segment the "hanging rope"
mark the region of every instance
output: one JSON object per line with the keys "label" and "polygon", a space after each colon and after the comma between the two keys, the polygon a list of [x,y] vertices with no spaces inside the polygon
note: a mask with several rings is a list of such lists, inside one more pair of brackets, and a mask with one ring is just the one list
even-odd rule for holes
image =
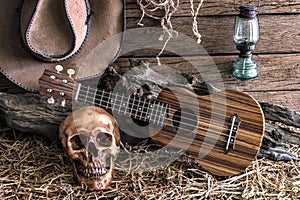
{"label": "hanging rope", "polygon": [[201,35],[198,30],[198,24],[197,17],[204,1],[205,0],[200,0],[199,4],[198,2],[198,6],[195,12],[194,7],[194,0],[190,0],[191,8],[191,13],[193,21],[192,28],[192,30],[194,34],[197,39],[197,43],[200,44],[201,42]]}
{"label": "hanging rope", "polygon": [[[143,26],[145,25],[142,22],[145,16],[147,16],[151,18],[161,20],[161,27],[163,28],[163,32],[159,38],[160,42],[165,40],[164,44],[161,50],[156,57],[157,61],[160,66],[160,62],[159,57],[163,52],[165,49],[167,44],[171,38],[174,38],[178,36],[178,32],[174,30],[171,22],[171,18],[174,12],[176,12],[179,6],[179,0],[137,0],[137,2],[142,12],[142,15],[139,21],[138,20],[138,25]],[[201,43],[201,35],[198,30],[197,19],[199,12],[204,0],[200,0],[196,10],[194,8],[194,0],[190,0],[191,8],[191,13],[193,21],[192,25],[192,29],[193,33],[197,39],[197,43]],[[163,11],[162,15],[159,11]]]}
{"label": "hanging rope", "polygon": [[[161,21],[162,26],[167,28],[168,29],[173,29],[171,21],[171,18],[173,14],[177,9],[179,5],[179,0],[137,0],[138,5],[139,5],[142,12],[142,15],[138,23],[138,25],[139,25],[143,26],[142,21],[145,15],[151,18],[158,19],[162,20]],[[157,12],[159,10],[164,12],[162,15]]]}
{"label": "hanging rope", "polygon": [[[163,28],[163,32],[159,38],[160,42],[165,40],[164,44],[161,50],[157,55],[156,58],[158,62],[159,66],[161,64],[160,61],[159,57],[163,52],[165,49],[167,44],[171,38],[177,37],[178,33],[174,30],[171,22],[171,18],[173,14],[177,9],[179,5],[179,0],[137,0],[138,5],[139,5],[142,12],[142,15],[138,23],[138,25],[143,26],[142,20],[143,20],[145,15],[151,18],[161,20],[161,27]],[[161,11],[164,13],[159,15],[159,11]]]}

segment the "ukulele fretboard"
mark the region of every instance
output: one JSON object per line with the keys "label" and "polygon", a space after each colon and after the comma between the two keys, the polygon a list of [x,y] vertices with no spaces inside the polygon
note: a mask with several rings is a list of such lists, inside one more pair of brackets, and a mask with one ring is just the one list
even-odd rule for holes
{"label": "ukulele fretboard", "polygon": [[149,100],[145,98],[143,99],[135,95],[127,96],[123,94],[116,93],[110,92],[103,90],[96,89],[89,86],[85,86],[81,84],[77,84],[77,88],[76,90],[74,99],[80,101],[95,105],[101,107],[105,109],[110,109],[113,113],[117,113],[129,116],[135,119],[160,126],[164,126],[168,116],[167,114],[169,107],[169,105],[165,103],[161,103],[153,100]]}

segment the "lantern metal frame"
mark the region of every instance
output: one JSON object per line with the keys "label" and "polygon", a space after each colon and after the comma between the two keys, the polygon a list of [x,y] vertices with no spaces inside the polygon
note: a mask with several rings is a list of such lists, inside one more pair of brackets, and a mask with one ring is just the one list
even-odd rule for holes
{"label": "lantern metal frame", "polygon": [[[257,31],[257,37],[256,41],[247,40],[247,38],[242,42],[238,41],[235,37],[238,33],[234,32],[234,41],[236,45],[237,50],[240,50],[239,57],[233,64],[233,76],[238,79],[243,80],[253,79],[254,78],[258,76],[258,66],[256,62],[252,59],[252,53],[250,53],[254,50],[259,38],[259,22],[257,17],[256,16],[256,12],[258,9],[258,7],[252,5],[249,5],[241,6],[237,9],[236,4],[236,0],[234,0],[234,8],[240,12],[236,19],[235,24],[235,30],[236,32],[238,28],[246,28],[244,27],[237,27],[242,20],[250,20],[257,25],[257,30],[252,30],[252,29],[249,31]],[[259,0],[258,2],[258,6],[260,5]]]}

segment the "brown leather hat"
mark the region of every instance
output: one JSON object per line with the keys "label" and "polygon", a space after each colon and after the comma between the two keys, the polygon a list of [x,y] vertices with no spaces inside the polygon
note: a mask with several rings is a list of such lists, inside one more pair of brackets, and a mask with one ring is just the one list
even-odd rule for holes
{"label": "brown leather hat", "polygon": [[[71,68],[76,71],[76,80],[81,80],[99,75],[110,63],[114,61],[120,49],[122,38],[122,34],[118,34],[123,32],[125,28],[125,0],[17,0],[2,0],[0,10],[0,71],[9,79],[21,87],[30,91],[38,91],[38,80],[46,69],[54,69],[55,65],[59,64],[64,66],[64,70]],[[109,44],[103,46],[105,47],[99,50],[99,44],[105,43],[107,39],[112,37],[116,34],[118,39],[109,40]],[[94,64],[92,66],[87,65],[87,61]],[[97,54],[91,52],[97,48]]]}

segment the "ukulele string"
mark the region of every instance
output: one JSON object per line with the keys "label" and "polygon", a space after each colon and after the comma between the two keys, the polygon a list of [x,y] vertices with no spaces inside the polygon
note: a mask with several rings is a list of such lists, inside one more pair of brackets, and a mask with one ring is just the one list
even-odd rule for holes
{"label": "ukulele string", "polygon": [[[130,103],[130,98],[130,97],[121,96],[117,94],[109,92],[107,92],[104,90],[103,89],[101,95],[96,93],[98,90],[96,90],[92,88],[88,88],[88,90],[92,90],[96,91],[94,93],[94,97],[89,97],[88,95],[89,93],[85,94],[87,95],[81,95],[80,93],[80,95],[85,97],[86,98],[92,98],[94,100],[97,96],[102,98],[104,94],[105,95],[109,95],[109,97],[104,97],[107,98],[108,98],[108,100],[106,101],[102,100],[102,102],[107,103],[108,106],[109,100],[109,99],[112,95],[115,95],[115,100],[117,100],[118,101],[117,97],[120,96],[118,97],[122,97],[128,100],[126,101],[129,102],[130,104],[134,106],[135,101],[134,100]],[[185,114],[191,116],[195,116],[187,112],[182,112],[180,113]],[[221,122],[211,119],[209,120],[213,122],[221,123]],[[135,109],[134,108],[134,107],[132,107],[133,112],[134,111],[139,111]],[[223,123],[226,125],[230,126],[232,124]],[[186,118],[184,119],[190,120],[190,118]],[[113,102],[115,105],[115,101]],[[140,101],[138,102],[142,102],[144,101]],[[120,102],[122,102],[121,99]],[[193,121],[194,123],[196,122],[194,121]],[[159,101],[158,103],[160,103]]]}
{"label": "ukulele string", "polygon": [[[123,97],[121,96],[116,93],[108,92],[104,90],[101,90],[101,95],[96,93],[100,90],[98,90],[93,88],[90,88],[85,86],[81,86],[81,87],[89,89],[90,90],[88,91],[93,90],[95,95],[93,96],[97,97],[101,97],[103,95],[107,95],[112,96],[110,95],[115,95],[115,96],[118,101],[117,97]],[[231,126],[231,123],[223,122],[218,121],[213,119],[207,118],[205,119],[210,119],[211,122],[222,123],[225,125],[230,126]],[[181,113],[185,115],[190,115],[188,116],[193,117],[194,115],[190,114],[192,113],[181,111]],[[124,99],[127,99],[128,103],[130,99],[130,97],[123,96]],[[86,96],[91,93],[89,91],[87,95],[83,95],[81,96]],[[190,118],[182,118],[185,119],[190,120]],[[89,97],[93,99],[95,97]],[[135,102],[131,103],[132,106],[133,104]],[[106,103],[110,103],[108,102],[103,102]],[[133,111],[137,111],[136,109]],[[159,103],[161,102],[156,101]],[[196,122],[194,121],[193,121],[194,123]],[[221,126],[220,128],[222,128]],[[229,128],[228,130],[230,130]],[[121,100],[120,101],[121,103]]]}
{"label": "ukulele string", "polygon": [[[211,133],[217,136],[223,136],[227,137],[228,136],[227,134],[223,134],[219,132],[214,131],[209,129],[205,129],[200,127],[197,127],[197,128],[206,132]],[[214,137],[210,135],[200,135],[203,136],[205,138],[207,138],[215,140],[226,143],[229,141],[227,140],[219,139]],[[194,134],[198,134],[199,136],[199,133],[197,132],[192,131],[189,129],[187,129],[182,127],[178,127],[178,130],[184,131]],[[94,102],[87,100],[85,101],[85,99],[79,98],[77,99],[84,101],[91,104]],[[182,123],[180,124],[184,124],[191,125],[183,122],[177,121],[176,122]],[[229,143],[232,144],[232,142]]]}
{"label": "ukulele string", "polygon": [[[215,135],[227,137],[228,135],[229,134],[224,134],[219,132],[213,131],[209,129],[209,130],[199,127],[198,128],[198,129],[215,134]],[[90,98],[94,99],[91,97],[87,97],[87,95],[83,95],[79,94],[79,96],[84,96],[84,99],[79,99],[81,100],[92,104],[95,102],[93,101],[89,101],[86,99]],[[193,132],[189,129],[181,128],[183,127],[178,127],[178,129],[185,131],[191,132],[195,134],[198,134],[194,132]],[[176,121],[175,119],[175,122],[179,122],[178,123],[187,125],[193,128],[193,127],[195,127],[190,124],[184,122]],[[210,128],[212,126],[216,127],[221,128],[221,126],[218,126],[220,127],[210,124],[209,123]],[[227,140],[218,140],[220,141],[227,142]],[[108,101],[104,101],[104,103],[109,103]],[[224,130],[224,127],[223,126],[222,130],[217,130],[220,131]],[[191,119],[189,118],[184,118],[189,120]],[[196,123],[199,121],[193,121],[194,123],[197,122]],[[217,138],[213,138],[211,137],[209,138],[215,139]],[[114,93],[110,93],[110,95],[112,94]],[[135,111],[139,111],[137,110],[135,109]],[[188,112],[187,114],[189,114]],[[229,130],[228,128],[227,130]],[[154,122],[155,124],[155,121]]]}
{"label": "ukulele string", "polygon": [[[106,107],[107,109],[108,107],[109,100],[110,96],[112,95],[116,95],[114,96],[117,97],[119,95],[111,92],[107,92],[104,90],[102,90],[101,97],[104,95],[109,95],[109,97],[104,97],[109,99],[106,100],[108,101],[102,99],[102,102],[107,104]],[[130,103],[130,97],[123,96],[123,98],[127,99],[128,104],[130,104],[132,105],[131,110],[131,111],[135,111],[136,113],[140,111],[134,108],[134,101],[133,101]],[[219,131],[225,130],[224,129],[224,127],[213,125],[210,123],[206,123],[207,124],[205,125],[213,126],[217,128],[221,128]],[[217,120],[210,119],[211,122],[221,123],[225,125],[231,126],[231,124],[226,123],[217,121]],[[191,118],[183,117],[180,118],[183,119],[193,122],[194,124],[198,122],[198,121],[191,120]],[[79,94],[80,96],[84,96],[85,98],[84,102],[85,100],[86,102],[86,98],[92,98],[93,100],[93,102],[89,102],[92,103],[94,103],[94,98],[93,97],[89,97],[87,93],[87,95],[83,95]],[[93,93],[96,94],[95,97],[98,96],[97,93],[98,90],[91,88],[89,88],[89,91],[92,90],[96,91]],[[175,122],[177,122],[183,124],[183,123],[192,127],[194,127],[190,124],[178,121],[175,120]],[[181,112],[184,114],[190,115],[191,116],[195,116],[187,112]],[[230,128],[228,128],[224,131],[230,131]],[[145,114],[148,114],[143,111],[140,112]],[[87,88],[89,87],[81,86]],[[225,136],[228,136],[224,134],[222,134]],[[202,122],[204,125],[205,123]],[[119,99],[115,98],[116,99],[118,100]],[[205,118],[208,119],[210,118]],[[120,97],[122,97],[121,95]],[[176,114],[175,116],[177,116]],[[121,100],[120,101],[121,103]],[[115,104],[115,101],[114,102]]]}

